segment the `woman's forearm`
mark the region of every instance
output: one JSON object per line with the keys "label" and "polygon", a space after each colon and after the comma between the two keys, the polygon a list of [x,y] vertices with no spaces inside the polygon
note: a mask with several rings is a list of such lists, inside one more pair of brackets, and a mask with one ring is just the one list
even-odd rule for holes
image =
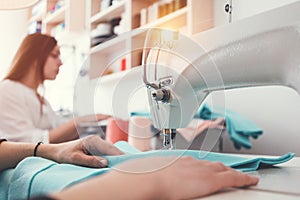
{"label": "woman's forearm", "polygon": [[85,199],[95,200],[98,199],[112,199],[135,200],[139,200],[141,199],[146,200],[159,199],[158,197],[161,191],[160,187],[156,174],[148,173],[139,173],[135,174],[131,173],[114,171],[107,174],[96,177],[88,181],[71,187],[57,194],[53,195],[54,198],[59,200],[70,199],[76,200]]}
{"label": "woman's forearm", "polygon": [[79,138],[79,133],[78,133],[76,128],[76,124],[75,120],[71,120],[49,131],[49,142],[52,143],[59,143],[74,140]]}
{"label": "woman's forearm", "polygon": [[0,145],[0,171],[11,168],[15,167],[20,161],[26,157],[31,156],[33,155],[33,151],[35,146],[35,144],[28,144],[16,143],[6,142],[2,142]]}
{"label": "woman's forearm", "polygon": [[98,122],[102,120],[104,120],[110,117],[111,116],[99,114],[95,114],[91,115],[88,115],[79,117],[72,119],[65,123],[49,131],[49,139],[50,143],[59,143],[73,140],[79,138],[79,134],[77,125],[84,122]]}
{"label": "woman's forearm", "polygon": [[[11,168],[13,168],[22,160],[27,157],[33,156],[34,150],[36,144],[25,143],[7,142],[2,142],[0,145],[0,171]],[[55,160],[55,147],[47,144],[43,144],[38,147],[37,151],[37,155],[45,158]]]}

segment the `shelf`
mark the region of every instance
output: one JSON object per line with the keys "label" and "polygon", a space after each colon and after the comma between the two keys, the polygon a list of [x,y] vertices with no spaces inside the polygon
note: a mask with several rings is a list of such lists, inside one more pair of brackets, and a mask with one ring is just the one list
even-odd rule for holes
{"label": "shelf", "polygon": [[43,18],[45,14],[45,12],[41,12],[43,11],[40,12],[33,16],[29,19],[28,24],[29,24],[35,21],[42,21]]}
{"label": "shelf", "polygon": [[123,48],[125,48],[125,44],[127,37],[125,36],[118,36],[114,38],[113,38],[98,45],[93,47],[92,48],[90,51],[91,54],[93,54],[101,51],[101,53],[106,54],[118,51]]}
{"label": "shelf", "polygon": [[125,8],[125,0],[115,5],[113,5],[108,8],[104,11],[102,11],[96,14],[92,17],[91,16],[90,23],[92,24],[96,24],[100,22],[106,22],[116,17],[120,17],[123,12],[124,12]]}
{"label": "shelf", "polygon": [[[161,0],[124,0],[117,4],[110,7],[103,11],[97,12],[99,7],[101,4],[101,0],[90,0],[89,15],[88,25],[91,32],[100,22],[107,22],[116,17],[120,17],[124,12],[124,18],[121,25],[126,25],[125,29],[129,31],[89,49],[92,57],[89,74],[91,79],[101,76],[103,70],[99,68],[98,63],[105,62],[103,63],[108,63],[117,56],[121,54],[127,53],[127,63],[129,67],[139,66],[141,62],[142,50],[143,50],[145,37],[149,28],[157,28],[173,30],[188,35],[212,28],[211,23],[200,24],[199,22],[205,22],[213,18],[213,1],[209,0],[187,0],[186,6],[160,18],[152,21],[147,24],[137,27],[139,18],[136,16],[141,14],[141,10],[145,8],[148,13],[152,6],[157,9],[155,12],[159,12]],[[152,5],[157,2],[159,5]],[[112,75],[111,80],[114,80]],[[107,76],[104,80],[108,79]]]}
{"label": "shelf", "polygon": [[165,16],[156,20],[156,21],[149,23],[140,27],[141,29],[146,28],[158,27],[163,28],[171,28],[175,29],[186,24],[187,14],[187,7],[184,7]]}
{"label": "shelf", "polygon": [[63,7],[62,7],[56,11],[51,14],[48,15],[43,22],[47,24],[58,24],[64,21],[65,19],[66,6],[65,6]]}
{"label": "shelf", "polygon": [[116,50],[120,50],[123,46],[122,47],[121,43],[125,45],[125,43],[127,39],[136,37],[146,33],[146,31],[147,30],[138,28],[130,32],[117,36],[116,37],[109,40],[93,47],[92,47],[90,52],[91,54],[96,53],[101,51],[101,53],[106,53],[115,52]]}

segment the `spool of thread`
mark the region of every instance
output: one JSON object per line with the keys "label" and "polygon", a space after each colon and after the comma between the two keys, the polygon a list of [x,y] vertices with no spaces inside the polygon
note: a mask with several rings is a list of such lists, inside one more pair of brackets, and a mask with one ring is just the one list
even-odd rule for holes
{"label": "spool of thread", "polygon": [[120,69],[121,71],[125,71],[126,69],[126,58],[123,58],[121,61],[121,65]]}
{"label": "spool of thread", "polygon": [[136,116],[132,116],[130,119],[129,123],[128,138],[128,143],[138,149],[142,151],[147,151],[152,150],[151,143],[151,138],[153,137],[153,133],[151,131],[151,122],[149,118],[147,117]]}
{"label": "spool of thread", "polygon": [[129,122],[124,120],[110,118],[107,120],[106,135],[106,140],[112,144],[113,144],[119,141],[128,141],[128,126]]}

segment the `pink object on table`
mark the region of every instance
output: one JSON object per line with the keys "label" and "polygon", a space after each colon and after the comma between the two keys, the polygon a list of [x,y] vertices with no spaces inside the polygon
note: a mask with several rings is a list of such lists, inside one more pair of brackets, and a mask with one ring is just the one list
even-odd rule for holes
{"label": "pink object on table", "polygon": [[110,118],[107,120],[106,135],[106,140],[112,144],[113,144],[119,141],[128,141],[128,121],[118,119]]}

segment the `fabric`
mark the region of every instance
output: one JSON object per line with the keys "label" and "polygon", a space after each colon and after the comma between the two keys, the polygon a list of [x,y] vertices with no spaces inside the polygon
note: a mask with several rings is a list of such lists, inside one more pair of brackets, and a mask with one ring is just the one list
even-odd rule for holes
{"label": "fabric", "polygon": [[109,168],[126,161],[133,159],[154,156],[190,156],[200,160],[217,161],[221,162],[225,165],[244,172],[249,171],[253,171],[257,170],[261,166],[268,167],[288,161],[296,155],[293,153],[288,153],[282,156],[278,157],[266,158],[262,157],[250,158],[223,153],[208,152],[204,151],[192,150],[157,150],[145,152],[142,152],[135,148],[131,146],[126,142],[122,141],[115,144],[120,150],[126,153],[125,155],[115,156],[104,156],[109,162]]}
{"label": "fabric", "polygon": [[2,172],[0,172],[0,198],[1,200],[5,200],[8,199],[8,195],[9,185],[11,178],[14,172],[14,169],[9,169],[7,170],[6,170]]}
{"label": "fabric", "polygon": [[208,120],[196,119],[192,119],[192,120],[186,128],[183,128],[177,129],[177,132],[181,134],[186,141],[191,142],[199,135],[203,133],[209,129],[217,129],[221,130],[225,129],[224,123],[225,125],[225,121],[223,118],[219,118],[215,120]]}
{"label": "fabric", "polygon": [[5,80],[0,83],[0,122],[0,129],[2,133],[2,137],[6,138],[8,141],[37,143],[37,142],[41,141],[45,143],[49,143],[49,130],[59,125],[61,120],[55,113],[52,109],[49,103],[46,100],[43,106],[43,113],[41,116],[40,107],[40,103],[36,95],[34,90],[18,82],[13,81],[9,80]]}
{"label": "fabric", "polygon": [[[77,183],[88,179],[89,178],[103,174],[109,171],[110,168],[97,169],[93,168],[89,168],[66,164],[59,164],[52,161],[37,157],[29,157],[20,162],[18,166],[13,171],[7,170],[1,174],[2,178],[0,180],[0,184],[9,185],[9,188],[6,187],[5,191],[1,191],[0,192],[2,196],[8,190],[8,199],[20,199],[29,198],[40,195],[46,195],[53,192],[58,191]],[[186,155],[191,156],[197,159],[201,159],[213,161],[218,161],[222,162],[226,165],[241,171],[249,171],[256,170],[261,166],[268,167],[288,161],[294,157],[294,153],[289,153],[280,157],[274,158],[264,158],[262,157],[252,158],[209,152],[186,150],[173,150],[141,152],[128,144],[127,142],[121,141],[114,145],[126,153],[126,155],[116,156],[106,156],[109,163],[109,167],[112,167],[121,163],[132,159],[141,158],[152,156],[181,156]]]}
{"label": "fabric", "polygon": [[216,119],[221,117],[225,118],[226,122],[226,127],[228,134],[229,132],[230,137],[233,142],[236,149],[241,149],[242,147],[248,149],[250,149],[252,146],[250,139],[251,138],[257,139],[263,132],[261,128],[260,128],[254,123],[249,119],[233,111],[226,109],[219,108],[212,110],[207,104],[203,104],[199,109],[195,115],[195,118],[199,118],[203,119],[208,120]]}
{"label": "fabric", "polygon": [[22,161],[18,164],[10,178],[6,177],[9,178],[10,182],[6,181],[6,184],[9,184],[8,195],[8,199],[12,200],[27,199],[36,196],[41,195],[45,195],[57,191],[59,191],[71,185],[89,178],[95,176],[108,172],[109,168],[100,169],[90,168],[67,164],[59,164],[55,162],[45,159],[38,157],[28,157]]}

